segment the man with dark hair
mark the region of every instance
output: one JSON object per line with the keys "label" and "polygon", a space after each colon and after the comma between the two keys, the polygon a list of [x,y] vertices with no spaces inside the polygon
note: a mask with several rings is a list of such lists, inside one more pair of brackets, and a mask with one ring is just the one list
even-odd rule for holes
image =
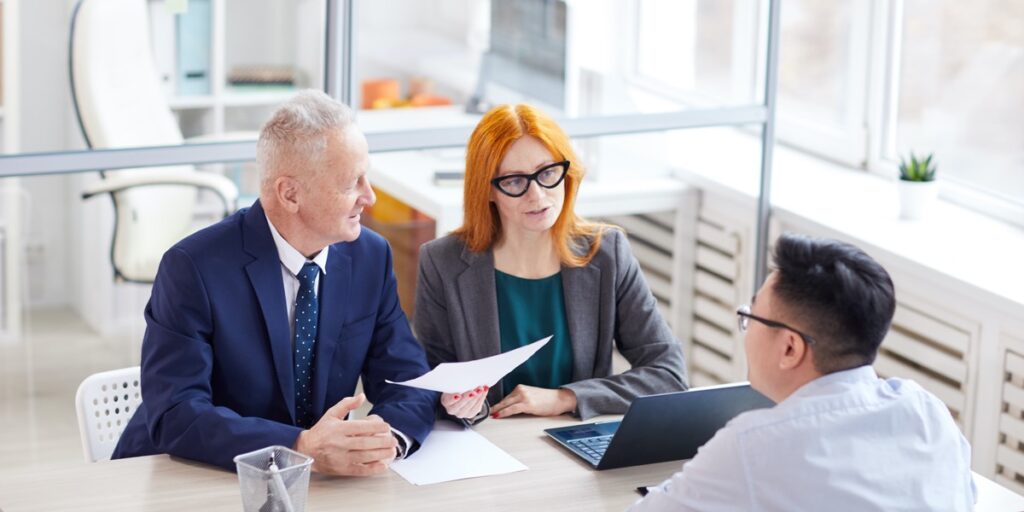
{"label": "man with dark hair", "polygon": [[895,313],[894,285],[886,271],[863,251],[842,242],[785,234],[775,243],[775,268],[749,305],[737,309],[740,330],[744,331],[750,384],[779,405],[741,414],[724,427],[677,473],[654,489],[630,511],[765,510],[827,510],[831,512],[875,510],[972,510],[976,495],[970,469],[971,450],[943,403],[911,380],[878,378],[871,365]]}

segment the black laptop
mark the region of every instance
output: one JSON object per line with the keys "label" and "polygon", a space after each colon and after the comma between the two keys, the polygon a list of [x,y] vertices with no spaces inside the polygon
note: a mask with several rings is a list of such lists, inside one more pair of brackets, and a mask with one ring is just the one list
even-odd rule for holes
{"label": "black laptop", "polygon": [[687,391],[639,397],[634,400],[621,421],[599,422],[544,430],[549,436],[599,470],[692,458],[700,447],[731,419],[744,411],[772,407],[774,403],[750,387],[747,382],[700,388],[695,388]]}

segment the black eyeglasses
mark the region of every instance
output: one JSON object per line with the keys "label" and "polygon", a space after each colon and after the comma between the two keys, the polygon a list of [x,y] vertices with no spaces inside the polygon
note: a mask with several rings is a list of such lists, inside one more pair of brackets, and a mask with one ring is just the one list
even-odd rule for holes
{"label": "black eyeglasses", "polygon": [[741,332],[745,332],[748,328],[751,319],[759,322],[769,327],[786,329],[796,333],[809,345],[816,343],[814,338],[790,326],[780,322],[763,318],[752,314],[749,305],[743,305],[736,309],[738,327]]}
{"label": "black eyeglasses", "polygon": [[565,177],[571,162],[567,160],[548,165],[531,174],[512,174],[493,179],[490,182],[501,192],[511,197],[520,197],[526,193],[531,181],[535,181],[539,186],[550,189],[557,187]]}

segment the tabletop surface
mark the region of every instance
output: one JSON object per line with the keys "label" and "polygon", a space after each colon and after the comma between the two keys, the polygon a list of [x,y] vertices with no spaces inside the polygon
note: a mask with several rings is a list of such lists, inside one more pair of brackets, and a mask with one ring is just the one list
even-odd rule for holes
{"label": "tabletop surface", "polygon": [[[546,437],[543,428],[576,424],[569,417],[549,418],[515,417],[501,420],[489,420],[476,427],[477,431],[528,466],[529,471],[422,486],[413,486],[393,472],[366,478],[344,478],[315,475],[311,478],[307,510],[390,510],[451,511],[452,504],[480,510],[623,510],[640,497],[634,490],[637,486],[657,484],[681,467],[679,461],[597,472]],[[0,509],[6,512],[65,510],[210,510],[239,510],[241,504],[237,477],[234,473],[187,460],[159,455],[122,460],[34,467],[16,477],[0,483]]]}
{"label": "tabletop surface", "polygon": [[[476,427],[477,431],[529,467],[528,471],[416,487],[392,472],[368,478],[344,478],[315,475],[311,478],[307,510],[388,510],[451,511],[454,504],[469,510],[552,510],[621,511],[639,498],[636,486],[657,484],[682,467],[679,461],[597,472],[556,444],[542,432],[545,428],[575,424],[576,420],[567,417],[547,418],[517,417],[499,420],[489,420]],[[232,472],[181,459],[160,455],[123,460],[33,467],[13,478],[0,482],[0,509],[6,512],[65,510],[92,511],[142,510],[146,511],[197,510],[240,510],[238,477]],[[980,498],[976,511],[1024,511],[1024,498],[975,474]]]}

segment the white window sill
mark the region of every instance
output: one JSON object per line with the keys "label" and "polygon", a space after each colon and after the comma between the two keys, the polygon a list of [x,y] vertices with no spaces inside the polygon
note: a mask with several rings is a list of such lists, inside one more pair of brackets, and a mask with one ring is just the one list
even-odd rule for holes
{"label": "white window sill", "polygon": [[[841,233],[869,250],[876,249],[947,277],[986,295],[990,295],[1016,309],[1024,305],[1024,230],[945,201],[939,201],[928,219],[920,221],[900,220],[895,180],[888,180],[865,172],[829,162],[777,144],[773,166],[772,199],[773,215],[789,224],[810,223],[820,228]],[[677,176],[700,187],[744,201],[755,201],[758,193],[760,143],[758,138],[730,129],[708,129],[674,133],[668,146]]]}

